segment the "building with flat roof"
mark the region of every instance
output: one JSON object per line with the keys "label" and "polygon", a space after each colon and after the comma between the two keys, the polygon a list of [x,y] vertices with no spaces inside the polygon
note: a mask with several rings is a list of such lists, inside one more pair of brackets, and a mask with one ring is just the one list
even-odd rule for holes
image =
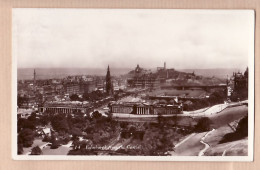
{"label": "building with flat roof", "polygon": [[109,108],[111,113],[133,114],[144,115],[157,115],[161,114],[164,115],[177,114],[181,114],[182,112],[182,105],[180,104],[176,105],[164,104],[160,104],[142,103],[125,102],[123,103],[116,103],[110,104]]}
{"label": "building with flat roof", "polygon": [[66,114],[73,113],[89,113],[93,111],[93,107],[88,103],[80,102],[47,102],[40,106],[39,105],[39,110],[40,112],[57,113],[62,113]]}

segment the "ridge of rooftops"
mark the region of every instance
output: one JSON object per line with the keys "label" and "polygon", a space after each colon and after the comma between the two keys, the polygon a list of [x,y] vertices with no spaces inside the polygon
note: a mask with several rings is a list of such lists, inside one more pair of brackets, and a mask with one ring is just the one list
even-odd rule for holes
{"label": "ridge of rooftops", "polygon": [[179,104],[169,104],[161,103],[158,101],[152,101],[154,102],[149,101],[129,102],[117,102],[113,101],[115,102],[111,102],[112,107],[114,105],[130,106],[135,106],[133,105],[140,106],[163,106],[174,107],[178,107],[181,105]]}
{"label": "ridge of rooftops", "polygon": [[55,101],[51,102],[48,102],[44,103],[44,106],[74,106],[81,107],[79,106],[83,107],[86,106],[90,106],[90,103],[86,101],[81,102],[79,101],[66,101],[60,102]]}

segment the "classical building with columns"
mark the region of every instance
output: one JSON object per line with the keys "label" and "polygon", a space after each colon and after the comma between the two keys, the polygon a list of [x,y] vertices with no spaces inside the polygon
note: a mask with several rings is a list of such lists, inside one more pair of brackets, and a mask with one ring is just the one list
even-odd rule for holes
{"label": "classical building with columns", "polygon": [[182,105],[176,105],[158,104],[139,103],[129,103],[125,102],[127,103],[118,103],[110,104],[110,112],[113,113],[131,114],[146,115],[156,115],[161,114],[165,115],[172,114],[181,114],[182,112]]}
{"label": "classical building with columns", "polygon": [[48,102],[41,106],[39,106],[39,111],[42,112],[55,113],[53,114],[58,113],[70,114],[75,113],[89,113],[93,111],[93,107],[89,105],[91,104],[85,103],[81,103],[63,102]]}

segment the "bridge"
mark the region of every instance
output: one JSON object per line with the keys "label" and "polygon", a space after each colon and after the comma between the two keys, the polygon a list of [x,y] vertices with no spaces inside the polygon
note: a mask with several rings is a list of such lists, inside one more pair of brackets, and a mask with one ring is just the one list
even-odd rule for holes
{"label": "bridge", "polygon": [[172,89],[183,90],[198,89],[202,89],[207,91],[211,89],[217,89],[215,88],[226,89],[227,87],[227,85],[225,84],[220,84],[218,85],[177,85],[165,86],[161,86],[161,89]]}
{"label": "bridge", "polygon": [[177,97],[179,100],[186,101],[188,100],[194,102],[192,101],[205,99],[205,97],[188,97],[174,96],[149,96],[148,98],[152,100],[165,100],[169,102],[171,100],[173,100]]}

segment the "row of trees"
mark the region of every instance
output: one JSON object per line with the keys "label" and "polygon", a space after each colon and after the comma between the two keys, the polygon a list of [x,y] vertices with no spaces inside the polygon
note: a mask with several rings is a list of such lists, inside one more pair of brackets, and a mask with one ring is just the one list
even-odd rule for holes
{"label": "row of trees", "polygon": [[235,132],[226,134],[219,143],[224,143],[233,141],[238,140],[239,140],[248,136],[248,116],[246,116],[240,120],[238,124]]}
{"label": "row of trees", "polygon": [[71,95],[70,98],[73,101],[96,101],[101,99],[107,96],[106,94],[101,92],[102,91],[96,90],[98,91],[94,91],[89,93],[87,92],[83,94],[82,98],[81,98],[76,94]]}
{"label": "row of trees", "polygon": [[210,98],[206,98],[192,101],[192,104],[188,105],[184,104],[183,109],[183,110],[188,111],[196,110],[207,107],[212,106],[218,104],[225,103],[223,102],[227,99],[226,90],[218,90],[214,92],[208,97]]}
{"label": "row of trees", "polygon": [[40,123],[37,119],[36,116],[36,112],[33,112],[27,119],[21,118],[19,118],[17,123],[18,141],[18,154],[22,154],[23,152],[23,147],[31,147],[31,146],[33,143],[35,136],[35,132],[36,126]]}

